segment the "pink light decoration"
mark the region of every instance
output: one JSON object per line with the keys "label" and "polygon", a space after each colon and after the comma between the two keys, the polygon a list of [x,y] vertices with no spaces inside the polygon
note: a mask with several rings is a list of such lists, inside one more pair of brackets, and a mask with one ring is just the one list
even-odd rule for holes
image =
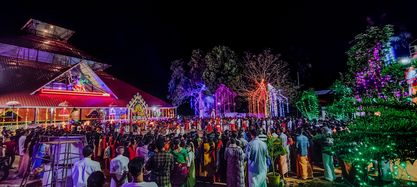
{"label": "pink light decoration", "polygon": [[234,112],[236,111],[235,108],[235,97],[238,95],[229,88],[223,84],[220,84],[220,85],[215,92],[215,107],[216,113],[217,115],[222,114]]}
{"label": "pink light decoration", "polygon": [[50,94],[63,95],[67,95],[84,96],[91,96],[106,97],[110,97],[110,94],[106,93],[94,92],[81,92],[77,91],[63,90],[45,89],[41,89],[41,93],[44,94]]}

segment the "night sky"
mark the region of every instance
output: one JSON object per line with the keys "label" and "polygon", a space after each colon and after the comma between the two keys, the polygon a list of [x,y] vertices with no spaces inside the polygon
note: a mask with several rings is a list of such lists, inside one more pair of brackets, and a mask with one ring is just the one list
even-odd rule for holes
{"label": "night sky", "polygon": [[161,98],[166,99],[168,82],[170,77],[169,65],[172,60],[190,57],[191,50],[199,48],[206,51],[217,45],[226,45],[239,53],[249,50],[255,52],[268,48],[280,53],[293,65],[297,63],[312,64],[311,79],[306,80],[306,84],[319,89],[328,87],[338,76],[338,71],[344,71],[346,60],[345,52],[354,36],[365,29],[369,22],[368,16],[376,24],[394,24],[397,31],[407,31],[413,34],[417,33],[417,20],[415,15],[416,1],[332,1],[326,2],[293,0],[270,3],[256,3],[200,1],[196,2],[170,1],[165,3],[137,1],[131,2],[114,1],[110,3],[102,1],[87,4],[83,2],[69,1],[65,4],[48,2],[41,3],[12,1],[7,4],[2,2],[0,14],[0,35],[5,36],[16,33],[30,17],[77,31],[75,35],[70,39],[70,43],[113,66],[107,71],[117,77]]}

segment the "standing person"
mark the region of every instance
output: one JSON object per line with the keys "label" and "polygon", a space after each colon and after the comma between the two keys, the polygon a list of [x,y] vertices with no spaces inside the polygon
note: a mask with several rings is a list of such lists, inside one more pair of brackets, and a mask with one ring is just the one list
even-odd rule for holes
{"label": "standing person", "polygon": [[[27,136],[27,137],[25,136],[23,143],[22,149],[21,146],[21,137],[19,140],[19,154],[23,154],[20,158],[21,159],[18,171],[18,177],[24,177],[26,174],[29,168],[30,164],[30,154],[32,151],[30,148],[31,144],[32,144],[31,142],[33,134],[32,133]],[[20,152],[21,149],[24,152],[22,153]],[[26,136],[26,133],[25,134]]]}
{"label": "standing person", "polygon": [[144,171],[144,167],[145,163],[144,159],[140,157],[136,157],[129,162],[128,167],[129,173],[133,179],[133,181],[129,183],[124,184],[122,187],[158,187],[156,183],[154,182],[144,182],[144,176],[143,178]]}
{"label": "standing person", "polygon": [[85,187],[88,179],[91,174],[96,171],[101,171],[101,168],[99,163],[95,161],[91,160],[91,155],[92,157],[93,150],[90,146],[86,146],[85,148],[84,146],[82,153],[84,157],[82,160],[76,162],[73,167],[72,170],[72,174],[73,186],[76,187]]}
{"label": "standing person", "polygon": [[137,148],[136,143],[137,142],[133,139],[132,141],[131,139],[128,147],[129,159],[130,160],[131,160],[136,157],[136,146]]}
{"label": "standing person", "polygon": [[144,158],[146,164],[147,160],[148,162],[149,156],[149,152],[148,145],[150,142],[150,140],[149,136],[145,136],[142,140],[139,145],[136,149],[136,156],[139,157]]}
{"label": "standing person", "polygon": [[105,182],[105,178],[103,172],[99,171],[96,171],[94,172],[88,177],[87,182],[87,187],[103,187]]}
{"label": "standing person", "polygon": [[243,133],[244,133],[243,131],[239,131],[238,134],[237,139],[238,137],[239,145],[243,150],[245,149],[247,144],[248,144],[248,141],[244,138]]}
{"label": "standing person", "polygon": [[158,186],[165,187],[171,187],[171,172],[173,171],[174,165],[174,159],[172,155],[168,152],[164,151],[164,140],[163,138],[159,138],[156,143],[157,152],[150,158],[147,164],[146,168],[147,170],[153,172],[151,173],[153,180],[151,180],[156,182]]}
{"label": "standing person", "polygon": [[110,165],[110,172],[111,182],[110,187],[119,187],[128,182],[127,179],[128,170],[129,158],[123,155],[125,151],[125,149],[123,146],[119,146],[116,150],[118,154],[118,156],[117,156],[111,160]]}
{"label": "standing person", "polygon": [[302,179],[304,180],[308,178],[313,178],[311,166],[308,160],[308,149],[310,145],[309,143],[309,139],[305,136],[303,134],[303,130],[299,128],[299,134],[296,138],[297,158],[297,176]]}
{"label": "standing person", "polygon": [[289,151],[288,138],[287,136],[281,128],[278,128],[277,132],[279,135],[280,140],[281,138],[282,145],[285,149],[287,153],[288,154],[282,155],[280,156],[279,160],[279,164],[280,174],[285,177],[288,177],[289,165]]}
{"label": "standing person", "polygon": [[287,124],[287,130],[290,132],[294,131],[293,130],[293,122],[292,118],[290,118]]}
{"label": "standing person", "polygon": [[232,138],[229,145],[226,149],[225,152],[224,157],[227,161],[227,186],[230,187],[245,187],[245,178],[244,167],[245,155],[242,149],[242,148],[237,145],[236,144],[236,139]]}
{"label": "standing person", "polygon": [[210,137],[208,141],[206,136],[205,138],[204,136],[204,142],[202,146],[203,153],[202,154],[202,160],[199,174],[202,178],[203,176],[205,180],[210,182],[214,182],[215,164],[214,156],[215,154],[215,146],[213,141]]}
{"label": "standing person", "polygon": [[12,168],[15,158],[15,154],[16,148],[17,147],[16,143],[11,137],[7,136],[6,135],[6,140],[4,144],[5,144],[6,148],[5,151],[5,155],[9,162],[8,163],[9,168]]}
{"label": "standing person", "polygon": [[27,130],[24,130],[23,134],[22,134],[18,140],[18,150],[20,159],[19,161],[19,165],[18,167],[20,168],[22,164],[24,155],[25,153],[24,147],[28,132]]}
{"label": "standing person", "polygon": [[194,146],[193,142],[189,142],[187,146],[188,156],[188,161],[187,165],[189,169],[188,177],[187,178],[186,187],[193,187],[196,185],[196,181],[195,164],[195,153]]}
{"label": "standing person", "polygon": [[186,180],[188,173],[187,162],[188,164],[188,153],[180,144],[180,140],[176,138],[173,142],[173,148],[171,151],[171,155],[172,153],[175,162],[174,169],[174,171],[171,177],[171,180],[174,187],[177,186],[183,186],[186,181]]}
{"label": "standing person", "polygon": [[109,143],[105,143],[107,144],[104,150],[103,154],[104,168],[105,170],[108,169],[108,168],[110,164],[111,151],[111,147],[110,147]]}
{"label": "standing person", "polygon": [[329,181],[334,181],[336,178],[335,174],[334,169],[333,155],[329,149],[333,144],[333,138],[331,137],[332,131],[325,126],[323,130],[323,134],[325,138],[322,145],[322,158],[324,169],[324,178]]}
{"label": "standing person", "polygon": [[259,139],[257,129],[255,128],[251,128],[250,131],[250,135],[252,140],[249,142],[246,148],[246,152],[248,163],[248,179],[249,187],[266,187],[266,176],[268,168],[267,165],[267,158],[269,157],[267,147],[265,143]]}

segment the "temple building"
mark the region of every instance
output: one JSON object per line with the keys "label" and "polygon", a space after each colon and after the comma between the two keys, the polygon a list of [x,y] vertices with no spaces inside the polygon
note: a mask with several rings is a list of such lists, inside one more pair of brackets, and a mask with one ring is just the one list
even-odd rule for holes
{"label": "temple building", "polygon": [[86,121],[97,120],[102,121],[134,123],[144,119],[167,118],[173,118],[176,114],[176,107],[164,101],[118,79],[104,71],[111,65],[103,63],[95,58],[69,44],[68,41],[75,31],[36,20],[30,19],[21,29],[23,34],[12,37],[0,38],[0,125],[17,125],[69,123],[75,121]]}

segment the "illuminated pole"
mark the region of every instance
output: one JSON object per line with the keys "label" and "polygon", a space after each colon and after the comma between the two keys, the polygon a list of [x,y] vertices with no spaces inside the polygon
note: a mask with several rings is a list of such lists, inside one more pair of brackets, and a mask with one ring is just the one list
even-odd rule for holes
{"label": "illuminated pole", "polygon": [[26,109],[25,122],[25,128],[27,128],[27,127],[28,119],[27,121],[29,109],[27,107]]}
{"label": "illuminated pole", "polygon": [[18,120],[19,116],[19,108],[17,108],[16,113],[16,129],[18,129],[19,119]]}

